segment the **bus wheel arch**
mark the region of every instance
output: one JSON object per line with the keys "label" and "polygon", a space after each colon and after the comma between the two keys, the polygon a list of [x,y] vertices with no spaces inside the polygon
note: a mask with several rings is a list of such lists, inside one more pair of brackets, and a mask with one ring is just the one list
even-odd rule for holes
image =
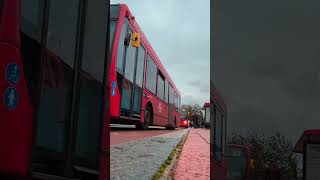
{"label": "bus wheel arch", "polygon": [[145,109],[146,108],[148,107],[150,110],[151,116],[150,120],[149,125],[153,125],[154,115],[152,103],[149,101],[146,105]]}
{"label": "bus wheel arch", "polygon": [[144,115],[144,120],[143,122],[139,121],[136,125],[137,130],[138,129],[146,130],[150,127],[149,126],[153,124],[153,107],[151,103],[152,102],[148,102],[145,106]]}

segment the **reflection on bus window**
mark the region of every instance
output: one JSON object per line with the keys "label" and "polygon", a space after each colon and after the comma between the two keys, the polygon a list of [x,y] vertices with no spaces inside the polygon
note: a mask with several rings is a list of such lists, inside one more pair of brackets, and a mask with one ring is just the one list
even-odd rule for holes
{"label": "reflection on bus window", "polygon": [[164,79],[162,75],[161,75],[159,71],[158,77],[157,92],[157,96],[162,100],[164,100]]}
{"label": "reflection on bus window", "polygon": [[44,1],[42,0],[29,0],[27,1],[20,1],[21,5],[21,16],[20,21],[21,25],[21,31],[27,35],[31,38],[35,40],[39,43],[40,43],[40,41],[42,30],[43,11]]}
{"label": "reflection on bus window", "polygon": [[57,152],[63,152],[65,143],[64,141],[65,137],[65,128],[70,108],[74,69],[77,27],[78,15],[78,9],[79,1],[50,1],[50,6],[48,30],[47,43],[46,45],[48,49],[45,60],[43,79],[44,79],[38,114],[38,124],[36,144],[39,148],[46,150]]}
{"label": "reflection on bus window", "polygon": [[247,165],[246,162],[246,158],[243,151],[237,148],[228,147],[230,148],[227,148],[227,161],[229,180],[244,180],[245,178]]}
{"label": "reflection on bus window", "polygon": [[82,166],[94,169],[98,169],[98,162],[101,126],[104,95],[103,96],[104,88],[105,53],[106,24],[100,23],[93,23],[91,19],[95,19],[98,22],[103,22],[105,17],[101,15],[104,13],[104,8],[100,6],[100,1],[93,1],[87,6],[86,13],[86,23],[84,29],[84,34],[83,53],[79,77],[79,84],[78,88],[79,94],[79,99],[77,116],[78,118],[76,131],[75,148],[76,164]]}
{"label": "reflection on bus window", "polygon": [[115,32],[117,24],[117,21],[110,21],[110,30],[109,34],[110,32],[109,44],[110,42],[109,46],[110,50],[109,48],[110,53],[112,50],[114,39]]}
{"label": "reflection on bus window", "polygon": [[156,82],[157,76],[157,67],[156,65],[149,55],[148,54],[147,64],[146,81],[146,88],[153,93],[156,94],[156,86],[157,80]]}
{"label": "reflection on bus window", "polygon": [[125,17],[125,20],[123,24],[122,25],[121,33],[120,35],[117,53],[117,71],[121,74],[123,74],[124,55],[124,51],[125,47],[124,43],[125,37],[127,33],[127,27],[128,21]]}
{"label": "reflection on bus window", "polygon": [[221,160],[221,156],[222,144],[222,125],[221,120],[222,122],[221,115],[221,114],[218,108],[216,108],[216,128],[215,126],[216,134],[216,139],[215,137],[217,147],[215,148],[217,148],[216,153],[218,161],[219,160]]}
{"label": "reflection on bus window", "polygon": [[20,35],[21,43],[21,57],[23,66],[23,70],[25,77],[29,95],[31,97],[31,101],[34,105],[36,100],[37,94],[36,87],[38,87],[39,81],[40,67],[41,47],[40,43],[42,30],[43,10],[44,1],[40,0],[32,0],[28,1],[20,1],[21,5],[20,16],[20,27],[21,37]]}

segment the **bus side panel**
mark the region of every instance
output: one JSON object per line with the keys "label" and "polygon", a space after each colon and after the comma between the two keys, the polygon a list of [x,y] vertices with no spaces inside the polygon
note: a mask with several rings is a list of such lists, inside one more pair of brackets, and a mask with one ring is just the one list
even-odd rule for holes
{"label": "bus side panel", "polygon": [[[27,90],[23,71],[19,48],[20,47],[19,28],[19,0],[4,0],[3,3],[2,16],[0,22],[0,92],[1,97],[0,106],[0,118],[1,122],[0,131],[0,174],[11,174],[24,176],[27,174],[32,138],[32,109]],[[13,79],[8,79],[9,75]],[[10,71],[6,72],[8,67]],[[10,63],[16,63],[11,65],[9,66]],[[16,78],[17,73],[19,78]],[[18,69],[20,71],[14,71]]]}
{"label": "bus side panel", "polygon": [[159,100],[157,96],[154,96],[153,101],[154,115],[154,124],[156,125],[163,126],[167,126],[168,124],[168,110],[167,103],[166,105],[163,101]]}
{"label": "bus side panel", "polygon": [[[122,25],[124,21],[125,16],[125,12],[123,8],[121,8],[120,11],[118,22],[115,33],[114,38],[112,49],[111,57],[110,72],[110,114],[111,118],[119,118],[120,114],[120,110],[121,96],[119,89],[119,82],[117,82],[117,69],[116,71],[117,62],[116,64],[117,58],[117,54],[118,48]],[[115,93],[112,92],[114,91]]]}
{"label": "bus side panel", "polygon": [[[27,173],[32,141],[32,106],[29,98],[23,73],[22,65],[18,49],[8,44],[0,43],[0,55],[1,53],[0,62],[0,91],[1,95],[0,112],[1,119],[0,134],[0,142],[1,146],[0,151],[0,169],[1,173],[6,173],[22,175],[26,175]],[[6,71],[9,64],[14,63],[18,65],[20,72],[19,78],[15,85],[11,83],[7,80],[6,75],[9,76]]]}

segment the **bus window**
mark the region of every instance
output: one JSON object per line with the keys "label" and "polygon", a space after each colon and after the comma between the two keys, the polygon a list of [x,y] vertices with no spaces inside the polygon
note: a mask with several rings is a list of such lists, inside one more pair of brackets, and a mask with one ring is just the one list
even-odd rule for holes
{"label": "bus window", "polygon": [[21,50],[20,48],[24,75],[26,78],[26,82],[28,89],[29,96],[31,97],[31,101],[35,106],[35,102],[37,94],[36,87],[37,89],[39,83],[40,77],[39,78],[40,70],[41,44],[40,44],[42,32],[43,16],[43,8],[44,4],[42,0],[33,0],[29,1],[20,1],[21,5],[20,18],[20,28]]}
{"label": "bus window", "polygon": [[247,159],[243,150],[239,148],[229,147],[227,149],[227,155],[226,153],[227,160],[228,172],[230,180],[244,179],[247,178],[246,175],[247,163]]}
{"label": "bus window", "polygon": [[[135,65],[136,53],[136,48],[130,45],[124,48],[126,48],[125,54],[126,52],[124,64],[125,64],[124,74],[122,90],[121,103],[121,108],[125,110],[131,110],[131,106],[133,89],[133,82]],[[128,33],[130,34],[133,32],[129,29]]]}
{"label": "bus window", "polygon": [[168,86],[168,82],[169,81],[165,80],[165,102],[168,103],[168,98],[169,96],[168,89],[169,91]]}
{"label": "bus window", "polygon": [[221,113],[217,107],[216,112],[216,126],[215,128],[216,132],[216,136],[215,141],[216,139],[216,143],[215,143],[217,147],[215,153],[216,151],[217,159],[220,160],[221,160],[222,156],[221,154],[222,148],[222,124]]}
{"label": "bus window", "polygon": [[142,97],[142,88],[143,80],[144,68],[145,50],[143,46],[141,45],[138,49],[138,53],[136,69],[135,84],[134,101],[134,108],[133,106],[134,113],[140,114],[142,103],[141,105]]}
{"label": "bus window", "polygon": [[[221,119],[221,130],[222,128],[221,137],[221,144],[222,150],[221,148],[221,153],[225,154],[226,150],[226,122],[224,117],[222,114]],[[225,157],[224,155],[223,157]]]}
{"label": "bus window", "polygon": [[157,76],[157,67],[156,65],[149,55],[148,54],[147,64],[146,81],[146,88],[153,93],[156,94],[156,86],[157,80],[156,82]]}
{"label": "bus window", "polygon": [[164,87],[165,83],[164,82],[164,78],[160,71],[159,70],[158,77],[157,92],[157,96],[162,100],[164,100]]}
{"label": "bus window", "polygon": [[65,134],[70,111],[75,57],[76,40],[78,16],[78,9],[79,1],[50,1],[50,7],[48,27],[48,33],[46,45],[47,50],[43,72],[42,92],[39,106],[37,127],[36,146],[41,154],[46,153],[48,159],[55,161],[64,157],[64,153],[66,144],[65,140],[66,134]]}
{"label": "bus window", "polygon": [[127,33],[128,23],[128,21],[126,17],[122,25],[121,32],[119,40],[118,48],[117,53],[117,63],[116,68],[117,66],[117,72],[121,74],[123,74],[124,57],[124,52],[125,48],[124,41]]}
{"label": "bus window", "polygon": [[109,44],[110,42],[109,46],[110,50],[109,48],[110,53],[112,50],[114,39],[115,32],[117,24],[117,21],[113,20],[112,20],[110,22],[110,29],[109,34],[110,32],[109,40]]}
{"label": "bus window", "polygon": [[[125,78],[131,82],[133,82],[135,66],[136,52],[136,48],[131,46],[130,44],[127,48],[126,52],[125,65],[125,71],[124,69],[125,73],[124,74]],[[129,30],[128,34],[132,34],[132,32],[133,31]]]}
{"label": "bus window", "polygon": [[[100,1],[90,1],[92,2],[87,4],[84,30],[82,60],[79,75],[79,84],[78,86],[79,96],[77,116],[77,123],[75,143],[75,150],[76,164],[83,167],[88,167],[97,170],[98,168],[98,163],[99,147],[101,140],[100,138],[102,117],[104,94],[104,78],[105,56],[106,30],[107,28],[105,23],[97,23],[100,22],[104,22],[105,18],[104,14],[105,8],[100,6]],[[95,18],[95,22],[91,20]]]}

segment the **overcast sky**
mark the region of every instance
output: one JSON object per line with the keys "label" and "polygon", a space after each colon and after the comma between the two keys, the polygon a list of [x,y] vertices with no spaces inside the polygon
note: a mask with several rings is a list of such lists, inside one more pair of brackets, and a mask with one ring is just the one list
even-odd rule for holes
{"label": "overcast sky", "polygon": [[228,1],[221,1],[216,5],[214,21],[214,36],[213,69],[214,81],[226,100],[229,110],[229,132],[237,131],[244,132],[250,128],[261,130],[267,134],[277,130],[295,141],[305,129],[320,129],[320,28],[320,1],[302,1],[294,0],[280,1],[276,0],[262,1],[246,1],[230,0]]}
{"label": "overcast sky", "polygon": [[182,103],[187,103],[203,105],[204,102],[210,100],[209,92],[210,56],[210,0],[185,0],[111,0],[111,4],[119,3],[123,3],[127,4],[132,13],[136,18],[139,25],[153,47],[169,74],[182,94]]}

